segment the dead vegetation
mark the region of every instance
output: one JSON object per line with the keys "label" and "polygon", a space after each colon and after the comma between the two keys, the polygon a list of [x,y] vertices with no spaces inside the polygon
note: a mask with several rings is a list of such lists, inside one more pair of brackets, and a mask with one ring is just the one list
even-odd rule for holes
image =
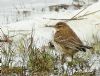
{"label": "dead vegetation", "polygon": [[[34,37],[31,33],[30,38],[29,36],[27,37],[28,36],[23,36],[20,38],[18,43],[16,43],[13,41],[9,44],[5,43],[4,45],[0,47],[2,50],[2,55],[3,59],[4,59],[2,63],[1,70],[2,76],[11,76],[15,75],[20,76],[26,76],[24,75],[31,76],[50,76],[52,73],[52,75],[63,76],[69,75],[70,73],[74,76],[94,76],[95,72],[94,71],[92,72],[89,71],[92,66],[90,65],[89,64],[89,60],[87,59],[82,58],[78,57],[78,54],[76,57],[75,56],[73,61],[69,62],[66,61],[67,66],[67,70],[64,69],[61,64],[61,59],[59,57],[61,56],[52,53],[51,55],[50,51],[52,51],[51,47],[46,48],[45,46],[40,49],[35,47]],[[21,65],[17,65],[19,63],[13,60],[15,60],[16,52],[21,57],[22,61],[21,60]],[[96,41],[96,44],[93,44],[93,47],[95,47],[95,50],[98,49],[98,51],[100,46],[99,41]],[[16,65],[14,65],[13,66],[13,62],[16,62]],[[87,71],[87,72],[84,71],[88,70]]]}

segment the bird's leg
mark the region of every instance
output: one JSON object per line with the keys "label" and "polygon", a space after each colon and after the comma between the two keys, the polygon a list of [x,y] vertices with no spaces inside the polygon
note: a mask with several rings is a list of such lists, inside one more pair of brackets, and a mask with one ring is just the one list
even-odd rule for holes
{"label": "bird's leg", "polygon": [[72,54],[71,59],[72,57],[72,61],[73,63],[74,56]]}
{"label": "bird's leg", "polygon": [[62,54],[61,57],[61,66],[63,74],[65,72],[64,65],[65,61],[66,62],[65,58],[65,54]]}
{"label": "bird's leg", "polygon": [[63,65],[65,62],[65,54],[62,54],[61,59],[61,64]]}

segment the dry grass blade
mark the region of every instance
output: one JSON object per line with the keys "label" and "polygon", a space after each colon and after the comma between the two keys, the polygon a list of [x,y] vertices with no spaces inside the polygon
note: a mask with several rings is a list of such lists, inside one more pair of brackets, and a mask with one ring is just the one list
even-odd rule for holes
{"label": "dry grass blade", "polygon": [[79,18],[67,19],[58,19],[52,18],[48,18],[46,19],[53,20],[63,20],[67,21],[76,20],[82,20],[87,18]]}
{"label": "dry grass blade", "polygon": [[72,17],[71,19],[75,19],[75,17],[85,10],[86,8],[87,10],[87,7],[85,8],[77,13],[77,14]]}
{"label": "dry grass blade", "polygon": [[98,13],[96,12],[100,12],[100,10],[99,10],[86,14],[79,16],[78,18],[87,16],[93,14]]}

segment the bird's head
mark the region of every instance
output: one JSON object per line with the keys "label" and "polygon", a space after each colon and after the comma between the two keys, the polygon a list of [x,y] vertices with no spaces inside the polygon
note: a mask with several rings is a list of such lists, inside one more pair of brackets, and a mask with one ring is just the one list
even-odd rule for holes
{"label": "bird's head", "polygon": [[53,27],[57,29],[64,28],[66,27],[66,23],[62,22],[59,22]]}

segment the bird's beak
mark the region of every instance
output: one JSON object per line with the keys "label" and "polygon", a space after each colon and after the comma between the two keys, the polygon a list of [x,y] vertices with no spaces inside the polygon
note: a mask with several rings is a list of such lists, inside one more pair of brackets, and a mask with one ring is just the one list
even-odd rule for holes
{"label": "bird's beak", "polygon": [[54,29],[54,25],[45,25],[45,27],[53,27]]}

